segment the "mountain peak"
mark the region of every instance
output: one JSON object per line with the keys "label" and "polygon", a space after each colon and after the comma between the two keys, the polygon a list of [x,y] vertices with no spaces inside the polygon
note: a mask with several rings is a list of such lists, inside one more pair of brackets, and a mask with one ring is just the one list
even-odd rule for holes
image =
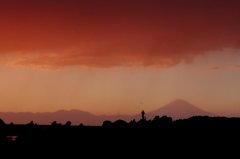
{"label": "mountain peak", "polygon": [[185,100],[181,99],[177,99],[169,103],[158,109],[154,110],[148,113],[151,114],[163,116],[164,115],[171,117],[175,120],[177,119],[181,119],[188,118],[194,116],[216,116],[215,114],[205,111],[193,105]]}
{"label": "mountain peak", "polygon": [[197,109],[202,111],[202,110],[189,102],[185,100],[181,99],[177,99],[165,105],[164,107],[173,107],[175,109],[185,109],[183,110],[188,109]]}
{"label": "mountain peak", "polygon": [[189,102],[183,99],[177,99],[175,100],[174,100],[168,104],[172,103],[171,104],[177,103],[178,104],[182,103],[180,104],[191,104]]}

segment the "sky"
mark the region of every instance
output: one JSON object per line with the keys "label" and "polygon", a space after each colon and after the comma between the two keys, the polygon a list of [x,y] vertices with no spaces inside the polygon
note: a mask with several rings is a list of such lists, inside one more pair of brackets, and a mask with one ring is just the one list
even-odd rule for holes
{"label": "sky", "polygon": [[122,114],[131,115],[138,114],[140,110],[151,111],[160,107],[176,99],[183,99],[200,108],[221,115],[240,115],[240,4],[240,0],[126,0],[10,0],[0,0],[0,104],[0,112],[52,112],[62,109],[66,110],[77,109],[85,111],[98,115],[107,115]]}

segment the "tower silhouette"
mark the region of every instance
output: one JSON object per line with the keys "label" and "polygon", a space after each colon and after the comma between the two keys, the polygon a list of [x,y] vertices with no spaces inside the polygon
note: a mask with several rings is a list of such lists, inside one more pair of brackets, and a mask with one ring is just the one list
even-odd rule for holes
{"label": "tower silhouette", "polygon": [[146,120],[145,114],[144,110],[142,110],[141,115],[142,116],[142,120]]}

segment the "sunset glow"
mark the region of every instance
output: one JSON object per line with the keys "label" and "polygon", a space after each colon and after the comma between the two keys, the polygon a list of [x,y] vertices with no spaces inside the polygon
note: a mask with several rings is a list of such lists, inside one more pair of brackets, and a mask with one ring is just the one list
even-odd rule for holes
{"label": "sunset glow", "polygon": [[0,0],[0,90],[0,112],[51,112],[63,109],[66,110],[77,109],[93,113],[98,115],[127,114],[131,115],[139,113],[139,109],[143,109],[147,112],[158,108],[167,103],[176,99],[183,99],[192,103],[202,109],[226,116],[240,116],[240,18],[240,0],[234,0],[145,0],[139,1],[133,0],[23,0]]}

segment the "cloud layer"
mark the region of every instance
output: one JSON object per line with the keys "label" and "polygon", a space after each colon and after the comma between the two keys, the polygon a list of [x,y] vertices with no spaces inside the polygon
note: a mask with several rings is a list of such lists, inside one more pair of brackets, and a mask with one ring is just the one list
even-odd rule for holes
{"label": "cloud layer", "polygon": [[144,67],[167,68],[176,65],[182,61],[191,63],[194,56],[210,50],[217,50],[225,48],[240,48],[240,11],[240,0],[225,0],[221,1],[213,0],[185,0],[181,1],[175,0],[145,0],[141,1],[131,0],[118,0],[114,1],[110,0],[57,0],[25,0],[21,1],[15,0],[4,0],[0,2],[0,8],[1,12],[0,17],[1,21],[0,30],[0,54],[10,56],[19,57],[11,61],[4,61],[10,65],[15,65],[30,66],[38,68],[49,68],[51,69],[68,66],[80,66],[100,68],[106,68],[118,66],[139,66]]}

